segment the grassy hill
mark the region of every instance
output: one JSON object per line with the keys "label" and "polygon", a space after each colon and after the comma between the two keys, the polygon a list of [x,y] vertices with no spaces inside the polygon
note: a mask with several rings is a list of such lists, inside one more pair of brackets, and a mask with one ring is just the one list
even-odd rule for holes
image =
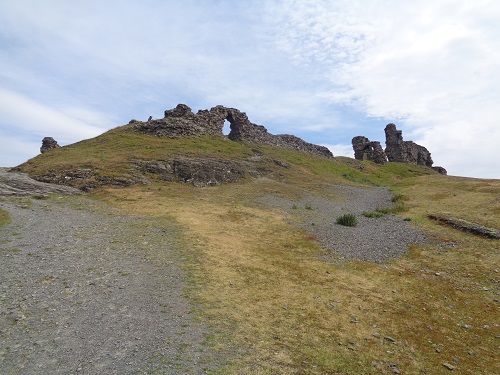
{"label": "grassy hill", "polygon": [[[208,342],[219,351],[232,353],[235,358],[226,373],[341,374],[417,373],[444,374],[453,366],[462,374],[492,374],[500,372],[497,359],[499,330],[498,319],[499,241],[461,232],[428,219],[427,214],[445,212],[469,221],[500,229],[500,180],[483,180],[439,175],[427,168],[391,162],[383,166],[346,158],[325,159],[287,149],[237,143],[221,138],[189,138],[172,140],[134,132],[130,126],[122,126],[97,137],[39,155],[18,168],[34,176],[62,176],[83,170],[90,171],[85,178],[70,180],[76,187],[91,180],[122,178],[135,182],[127,188],[103,185],[89,194],[127,211],[156,218],[158,223],[175,221],[183,231],[183,240],[193,284],[186,297],[200,300],[199,317],[213,326],[216,332]],[[257,198],[269,194],[294,200],[309,195],[329,196],[325,185],[389,186],[399,201],[399,213],[434,240],[429,245],[412,247],[405,257],[384,265],[338,258],[328,263],[317,256],[325,252],[310,234],[294,225],[290,214],[255,203]],[[212,158],[241,162],[252,159],[261,175],[257,177],[247,174],[236,183],[200,188],[175,181],[164,181],[154,174],[142,173],[136,167],[136,160],[167,160],[179,157]]]}

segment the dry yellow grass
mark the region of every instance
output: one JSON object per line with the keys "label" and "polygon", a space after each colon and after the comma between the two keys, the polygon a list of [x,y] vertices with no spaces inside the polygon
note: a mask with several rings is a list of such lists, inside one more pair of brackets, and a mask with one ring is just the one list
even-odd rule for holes
{"label": "dry yellow grass", "polygon": [[407,196],[410,210],[403,215],[412,218],[420,227],[433,233],[442,244],[413,248],[406,257],[385,265],[351,261],[324,262],[315,256],[322,251],[308,234],[292,226],[282,212],[253,207],[248,199],[268,192],[293,197],[305,192],[299,187],[266,180],[201,189],[179,184],[158,185],[129,189],[109,189],[99,194],[107,200],[126,209],[148,215],[173,217],[184,230],[186,243],[198,257],[191,270],[200,282],[197,294],[204,306],[202,316],[220,329],[213,342],[216,349],[239,354],[226,372],[261,374],[366,374],[393,373],[395,363],[401,373],[416,374],[426,371],[430,374],[448,373],[442,363],[450,363],[462,373],[495,374],[499,370],[495,355],[498,348],[498,297],[495,293],[498,279],[498,242],[459,232],[427,220],[426,214],[437,211],[447,211],[471,221],[498,227],[498,194],[500,182],[428,176],[403,180],[394,188]]}

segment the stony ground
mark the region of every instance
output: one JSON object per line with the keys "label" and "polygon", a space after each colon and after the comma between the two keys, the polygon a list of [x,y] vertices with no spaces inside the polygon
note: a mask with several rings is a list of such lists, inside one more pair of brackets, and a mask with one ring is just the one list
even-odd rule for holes
{"label": "stony ground", "polygon": [[[331,197],[325,197],[309,195],[296,201],[269,195],[259,200],[262,204],[284,210],[297,220],[297,224],[315,236],[320,245],[325,249],[330,250],[333,257],[327,256],[323,257],[330,260],[338,256],[348,259],[354,259],[382,263],[405,254],[408,250],[408,245],[428,243],[428,239],[424,234],[414,229],[411,224],[396,216],[388,215],[378,218],[365,217],[362,212],[372,212],[379,208],[390,207],[394,205],[391,201],[393,195],[386,187],[358,187],[339,185],[326,188]],[[355,214],[359,224],[355,227],[349,227],[336,224],[336,218],[345,214]]]}
{"label": "stony ground", "polygon": [[[189,286],[187,276],[180,266],[184,262],[175,241],[178,235],[171,226],[165,227],[151,220],[139,217],[125,216],[83,196],[52,195],[48,200],[39,196],[0,197],[0,208],[9,212],[12,222],[0,229],[0,374],[200,374],[218,367],[217,361],[204,342],[210,330],[193,320],[197,305],[186,296],[186,290]],[[41,194],[41,190],[25,190],[22,194],[33,193]],[[44,185],[45,193],[50,192],[50,186]]]}

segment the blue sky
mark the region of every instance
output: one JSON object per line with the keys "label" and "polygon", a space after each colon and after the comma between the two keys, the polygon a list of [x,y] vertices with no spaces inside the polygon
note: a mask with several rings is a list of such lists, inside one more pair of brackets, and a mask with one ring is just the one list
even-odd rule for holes
{"label": "blue sky", "polygon": [[350,140],[358,134],[385,143],[384,126],[391,121],[401,129],[405,140],[412,140],[428,148],[436,164],[445,167],[451,175],[500,179],[500,2],[479,0],[372,1],[368,0],[288,1],[84,0],[67,1],[61,0],[0,0],[0,166],[15,166],[38,154],[42,137],[52,136],[62,145],[93,137],[133,119],[146,120],[150,114],[155,118],[163,117],[163,111],[184,102],[194,110],[209,109],[219,104],[246,112],[252,122],[263,125],[273,134],[291,133],[310,142],[328,146],[335,155],[353,156]]}

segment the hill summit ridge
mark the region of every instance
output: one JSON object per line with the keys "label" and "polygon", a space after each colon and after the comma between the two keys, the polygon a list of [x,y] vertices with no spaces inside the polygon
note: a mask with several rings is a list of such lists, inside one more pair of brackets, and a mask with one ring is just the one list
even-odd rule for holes
{"label": "hill summit ridge", "polygon": [[199,110],[195,115],[190,107],[184,104],[178,104],[174,109],[166,110],[162,119],[150,119],[146,122],[139,122],[131,119],[131,123],[135,123],[135,129],[143,133],[172,138],[207,136],[223,136],[223,127],[226,120],[230,123],[230,132],[227,138],[233,141],[238,141],[290,148],[329,158],[334,156],[327,147],[309,143],[295,136],[287,134],[272,135],[264,126],[255,124],[250,121],[246,113],[234,108],[230,108],[218,105],[208,110]]}

